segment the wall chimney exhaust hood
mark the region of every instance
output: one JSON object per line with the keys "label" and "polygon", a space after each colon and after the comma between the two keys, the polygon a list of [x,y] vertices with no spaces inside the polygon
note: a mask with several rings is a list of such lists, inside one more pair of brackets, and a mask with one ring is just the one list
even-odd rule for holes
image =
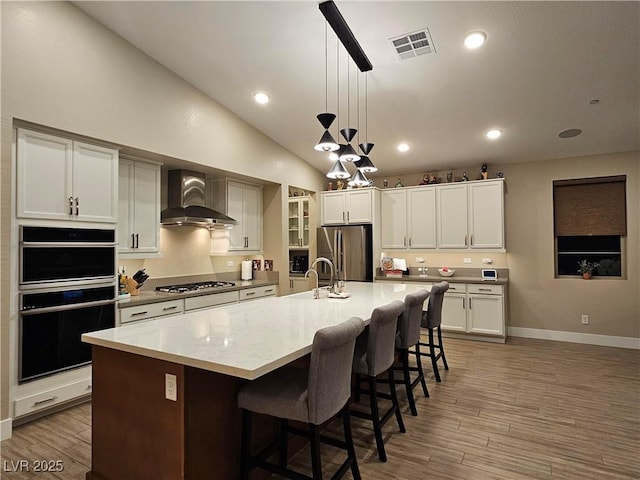
{"label": "wall chimney exhaust hood", "polygon": [[161,226],[194,226],[210,228],[231,228],[239,223],[235,220],[220,212],[205,206],[205,175],[198,172],[180,169],[168,171],[168,208],[161,212]]}

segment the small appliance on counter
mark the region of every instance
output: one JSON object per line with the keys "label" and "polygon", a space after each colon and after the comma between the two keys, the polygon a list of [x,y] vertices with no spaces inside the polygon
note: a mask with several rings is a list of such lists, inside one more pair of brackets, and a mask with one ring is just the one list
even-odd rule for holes
{"label": "small appliance on counter", "polygon": [[291,273],[305,273],[308,269],[308,255],[294,255],[291,266]]}

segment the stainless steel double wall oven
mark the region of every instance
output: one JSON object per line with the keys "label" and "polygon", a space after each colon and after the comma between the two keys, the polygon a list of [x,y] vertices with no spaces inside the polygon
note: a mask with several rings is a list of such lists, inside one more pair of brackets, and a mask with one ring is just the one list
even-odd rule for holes
{"label": "stainless steel double wall oven", "polygon": [[116,252],[115,229],[62,228],[31,226],[20,226],[19,259],[19,379],[20,383],[88,364],[91,360],[91,347],[81,342],[82,333],[114,327],[116,312]]}

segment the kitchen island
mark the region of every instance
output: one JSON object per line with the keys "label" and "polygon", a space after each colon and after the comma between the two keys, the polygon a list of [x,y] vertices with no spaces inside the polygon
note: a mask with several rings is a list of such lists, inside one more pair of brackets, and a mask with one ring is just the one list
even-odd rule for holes
{"label": "kitchen island", "polygon": [[[418,285],[348,282],[345,289],[353,295],[345,299],[326,298],[327,292],[323,290],[321,299],[315,301],[310,292],[280,297],[273,297],[167,317],[83,335],[82,340],[93,345],[92,444],[92,469],[87,474],[87,480],[168,480],[183,479],[192,480],[235,479],[239,473],[240,412],[236,405],[236,393],[242,384],[304,357],[310,353],[314,334],[318,329],[339,323],[353,316],[368,320],[372,310],[422,288]],[[264,437],[269,436],[271,424],[264,422]]]}

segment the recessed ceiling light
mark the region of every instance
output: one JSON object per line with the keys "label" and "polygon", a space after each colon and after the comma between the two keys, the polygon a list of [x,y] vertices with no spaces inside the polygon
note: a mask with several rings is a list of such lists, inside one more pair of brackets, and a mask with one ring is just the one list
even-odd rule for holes
{"label": "recessed ceiling light", "polygon": [[572,138],[577,136],[581,134],[583,130],[579,129],[568,129],[566,130],[561,132],[557,135],[561,138]]}
{"label": "recessed ceiling light", "polygon": [[595,105],[601,102],[600,101],[599,99],[591,99],[589,102],[590,105]]}
{"label": "recessed ceiling light", "polygon": [[486,33],[481,31],[476,31],[478,32],[473,32],[467,35],[464,40],[464,44],[466,48],[471,49],[476,49],[480,47],[486,40]]}
{"label": "recessed ceiling light", "polygon": [[265,104],[269,102],[270,98],[269,97],[266,93],[260,92],[258,92],[254,94],[254,99],[257,103],[261,104]]}
{"label": "recessed ceiling light", "polygon": [[407,152],[410,148],[410,146],[406,143],[401,143],[397,145],[397,150],[401,152]]}
{"label": "recessed ceiling light", "polygon": [[485,131],[485,135],[486,137],[493,140],[499,138],[502,134],[503,133],[501,129],[494,129],[496,128]]}

